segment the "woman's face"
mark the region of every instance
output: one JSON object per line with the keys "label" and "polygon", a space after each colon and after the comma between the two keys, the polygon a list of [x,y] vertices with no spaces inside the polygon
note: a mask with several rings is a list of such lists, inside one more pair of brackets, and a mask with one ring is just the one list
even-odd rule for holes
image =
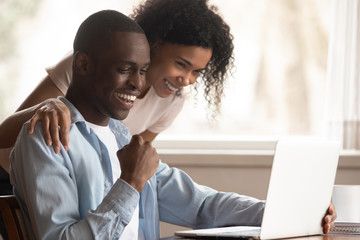
{"label": "woman's face", "polygon": [[194,46],[188,46],[177,44],[165,43],[154,49],[151,55],[151,64],[147,72],[146,77],[147,85],[148,87],[153,86],[158,96],[165,98],[186,86],[194,84],[199,74],[203,72],[212,55],[212,49],[206,49],[202,47]]}

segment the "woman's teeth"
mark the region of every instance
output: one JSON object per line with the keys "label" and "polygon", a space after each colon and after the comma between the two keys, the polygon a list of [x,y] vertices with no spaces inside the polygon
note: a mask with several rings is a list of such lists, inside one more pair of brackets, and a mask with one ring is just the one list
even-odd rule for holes
{"label": "woman's teeth", "polygon": [[128,102],[134,102],[136,100],[136,96],[124,94],[122,93],[117,95],[119,96],[118,97],[127,101]]}
{"label": "woman's teeth", "polygon": [[179,89],[177,88],[171,84],[171,83],[166,80],[165,79],[165,83],[168,88],[172,91],[176,91]]}

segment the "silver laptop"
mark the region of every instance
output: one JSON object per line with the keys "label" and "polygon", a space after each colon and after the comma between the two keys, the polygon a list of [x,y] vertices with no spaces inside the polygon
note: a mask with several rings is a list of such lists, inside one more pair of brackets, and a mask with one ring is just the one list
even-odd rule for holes
{"label": "silver laptop", "polygon": [[240,226],[220,228],[178,231],[174,234],[178,236],[199,238],[204,237],[218,237],[222,238],[229,237],[239,237],[261,239],[271,239],[322,234],[322,220],[331,201],[332,190],[334,184],[340,150],[340,146],[339,142],[326,140],[318,138],[285,138],[277,141],[273,162],[262,223],[261,227],[254,227]]}

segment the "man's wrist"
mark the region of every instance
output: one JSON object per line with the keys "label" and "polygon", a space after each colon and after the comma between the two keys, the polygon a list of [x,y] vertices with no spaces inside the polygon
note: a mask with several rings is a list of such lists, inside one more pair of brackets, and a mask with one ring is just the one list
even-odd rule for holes
{"label": "man's wrist", "polygon": [[121,174],[120,179],[121,179],[127,183],[140,193],[144,187],[146,183],[146,180],[145,182],[143,181],[138,180],[122,175]]}

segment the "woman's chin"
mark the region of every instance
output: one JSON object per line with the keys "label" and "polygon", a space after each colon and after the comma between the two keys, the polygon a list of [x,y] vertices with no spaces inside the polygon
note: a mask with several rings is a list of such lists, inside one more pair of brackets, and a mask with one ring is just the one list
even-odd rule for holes
{"label": "woman's chin", "polygon": [[162,98],[166,98],[174,94],[176,92],[169,89],[166,87],[165,87],[161,89],[155,89],[156,94],[160,97]]}

